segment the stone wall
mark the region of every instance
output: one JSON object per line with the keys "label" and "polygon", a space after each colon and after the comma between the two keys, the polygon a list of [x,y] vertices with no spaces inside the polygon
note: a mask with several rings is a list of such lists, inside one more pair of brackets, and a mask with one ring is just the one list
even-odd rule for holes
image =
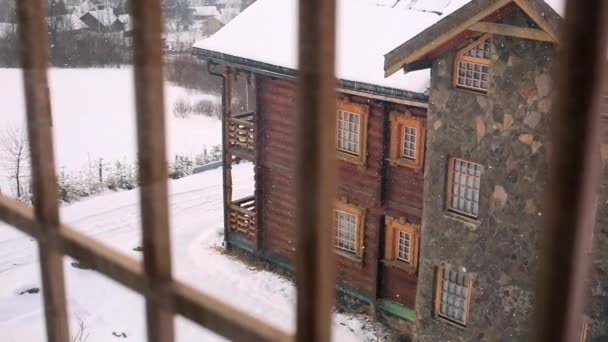
{"label": "stone wall", "polygon": [[[430,106],[428,118],[424,208],[421,247],[419,282],[416,301],[417,307],[417,341],[523,341],[528,339],[529,320],[533,305],[534,282],[538,264],[538,242],[543,212],[543,193],[547,172],[547,149],[549,116],[553,89],[552,71],[556,55],[555,46],[548,43],[498,36],[494,36],[491,72],[491,86],[487,95],[453,88],[453,70],[455,53],[472,41],[466,42],[433,61]],[[446,210],[446,187],[449,157],[456,157],[481,164],[484,169],[481,180],[480,211],[478,220],[463,219]],[[468,325],[462,327],[434,317],[435,272],[437,266],[468,273],[473,280]]]}

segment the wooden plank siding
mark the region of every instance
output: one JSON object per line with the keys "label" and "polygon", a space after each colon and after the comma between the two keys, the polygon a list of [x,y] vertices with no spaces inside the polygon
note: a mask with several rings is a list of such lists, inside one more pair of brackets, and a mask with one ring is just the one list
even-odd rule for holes
{"label": "wooden plank siding", "polygon": [[[404,218],[410,223],[421,225],[422,211],[423,171],[400,166],[391,166],[386,162],[389,139],[388,118],[390,111],[409,111],[418,116],[426,116],[426,110],[352,95],[339,94],[339,99],[369,106],[369,114],[367,130],[367,156],[363,166],[338,159],[337,199],[343,198],[352,204],[366,209],[364,228],[364,253],[361,261],[338,254],[337,259],[337,283],[347,283],[369,296],[370,301],[382,296],[413,308],[416,290],[417,274],[411,274],[400,268],[386,267],[381,263],[384,253],[384,227],[385,215]],[[264,125],[257,128],[262,139],[257,167],[263,201],[260,214],[262,243],[261,248],[270,254],[282,257],[292,263],[295,252],[295,143],[296,86],[295,82],[256,75],[259,114]]]}

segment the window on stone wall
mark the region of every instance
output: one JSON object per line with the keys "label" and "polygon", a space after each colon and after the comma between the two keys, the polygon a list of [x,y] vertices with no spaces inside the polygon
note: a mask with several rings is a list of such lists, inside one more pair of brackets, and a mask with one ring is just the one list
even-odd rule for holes
{"label": "window on stone wall", "polygon": [[385,249],[385,261],[392,266],[399,267],[411,272],[417,271],[418,257],[418,252],[419,230],[417,226],[406,223],[404,219],[396,219],[387,215],[385,220],[386,226]]}
{"label": "window on stone wall", "polygon": [[489,76],[491,60],[492,35],[487,34],[458,52],[455,61],[454,74],[454,83],[456,87],[468,89],[486,93],[489,88]]}
{"label": "window on stone wall", "polygon": [[358,257],[362,257],[363,247],[363,234],[365,215],[364,216],[365,210],[354,205],[347,203],[344,201],[337,201],[335,205],[334,215],[335,239],[335,245],[338,252]]}
{"label": "window on stone wall", "polygon": [[466,326],[469,314],[469,309],[472,285],[472,281],[467,274],[448,270],[441,268],[437,268],[437,277],[435,303],[435,316],[439,317],[460,325]]}
{"label": "window on stone wall", "polygon": [[447,204],[448,210],[468,217],[475,218],[479,217],[480,191],[481,176],[484,168],[479,164],[456,158],[450,158],[448,174]]}
{"label": "window on stone wall", "polygon": [[390,117],[391,125],[391,136],[389,156],[389,161],[391,164],[421,169],[423,164],[425,136],[425,123],[424,118],[417,117],[409,112],[395,112],[391,113]]}
{"label": "window on stone wall", "polygon": [[338,151],[338,155],[340,159],[359,164],[364,164],[366,155],[367,131],[368,106],[344,100],[338,101],[337,119],[336,146]]}

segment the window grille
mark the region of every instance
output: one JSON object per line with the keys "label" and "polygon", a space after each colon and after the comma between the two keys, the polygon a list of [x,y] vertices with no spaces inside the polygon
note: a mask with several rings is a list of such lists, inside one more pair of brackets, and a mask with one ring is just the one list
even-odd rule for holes
{"label": "window grille", "polygon": [[357,252],[358,221],[358,217],[355,215],[340,211],[335,211],[336,219],[336,246],[337,248],[348,252],[353,254]]}
{"label": "window grille", "polygon": [[390,122],[389,163],[393,165],[397,165],[421,170],[423,165],[424,156],[425,124],[425,119],[422,117],[418,117],[407,111],[394,111],[390,113]]}
{"label": "window grille", "polygon": [[462,325],[466,325],[468,316],[471,291],[471,281],[467,275],[458,272],[442,269],[438,269],[437,283],[436,314],[441,317]]}
{"label": "window grille", "polygon": [[455,72],[456,72],[455,83],[457,87],[466,88],[482,92],[487,92],[489,85],[489,77],[491,50],[491,35],[484,35],[481,39],[463,49],[457,56]]}
{"label": "window grille", "polygon": [[339,150],[358,156],[360,153],[361,129],[361,115],[345,111],[338,111],[338,136],[337,138],[338,142],[337,146]]}
{"label": "window grille", "polygon": [[416,157],[416,138],[417,130],[413,127],[405,126],[403,133],[404,138],[403,149],[403,157],[405,158],[414,160]]}
{"label": "window grille", "polygon": [[483,170],[481,165],[456,158],[452,158],[450,162],[448,192],[449,209],[458,213],[475,218],[479,216],[479,200],[481,175]]}
{"label": "window grille", "polygon": [[411,234],[408,233],[403,231],[399,231],[398,249],[398,253],[397,258],[402,261],[409,263],[411,258],[411,246],[412,238]]}

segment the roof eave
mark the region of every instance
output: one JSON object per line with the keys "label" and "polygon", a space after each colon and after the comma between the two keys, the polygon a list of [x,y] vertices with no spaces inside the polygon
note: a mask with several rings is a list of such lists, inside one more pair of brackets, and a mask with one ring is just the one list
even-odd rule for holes
{"label": "roof eave", "polygon": [[473,24],[479,21],[510,3],[515,3],[540,25],[555,40],[559,39],[558,25],[562,18],[547,4],[542,0],[474,0],[447,16],[417,35],[386,54],[384,63],[385,77],[389,76],[409,65],[418,61],[438,47],[457,35],[465,31]]}
{"label": "roof eave", "polygon": [[[272,77],[283,79],[295,80],[297,75],[297,70],[232,55],[205,49],[193,47],[193,55],[199,58],[221,64],[229,65],[239,69],[248,71]],[[429,98],[426,94],[394,88],[376,85],[368,83],[341,79],[337,79],[337,86],[344,89],[376,95],[390,98],[411,100],[423,103],[428,103]]]}

